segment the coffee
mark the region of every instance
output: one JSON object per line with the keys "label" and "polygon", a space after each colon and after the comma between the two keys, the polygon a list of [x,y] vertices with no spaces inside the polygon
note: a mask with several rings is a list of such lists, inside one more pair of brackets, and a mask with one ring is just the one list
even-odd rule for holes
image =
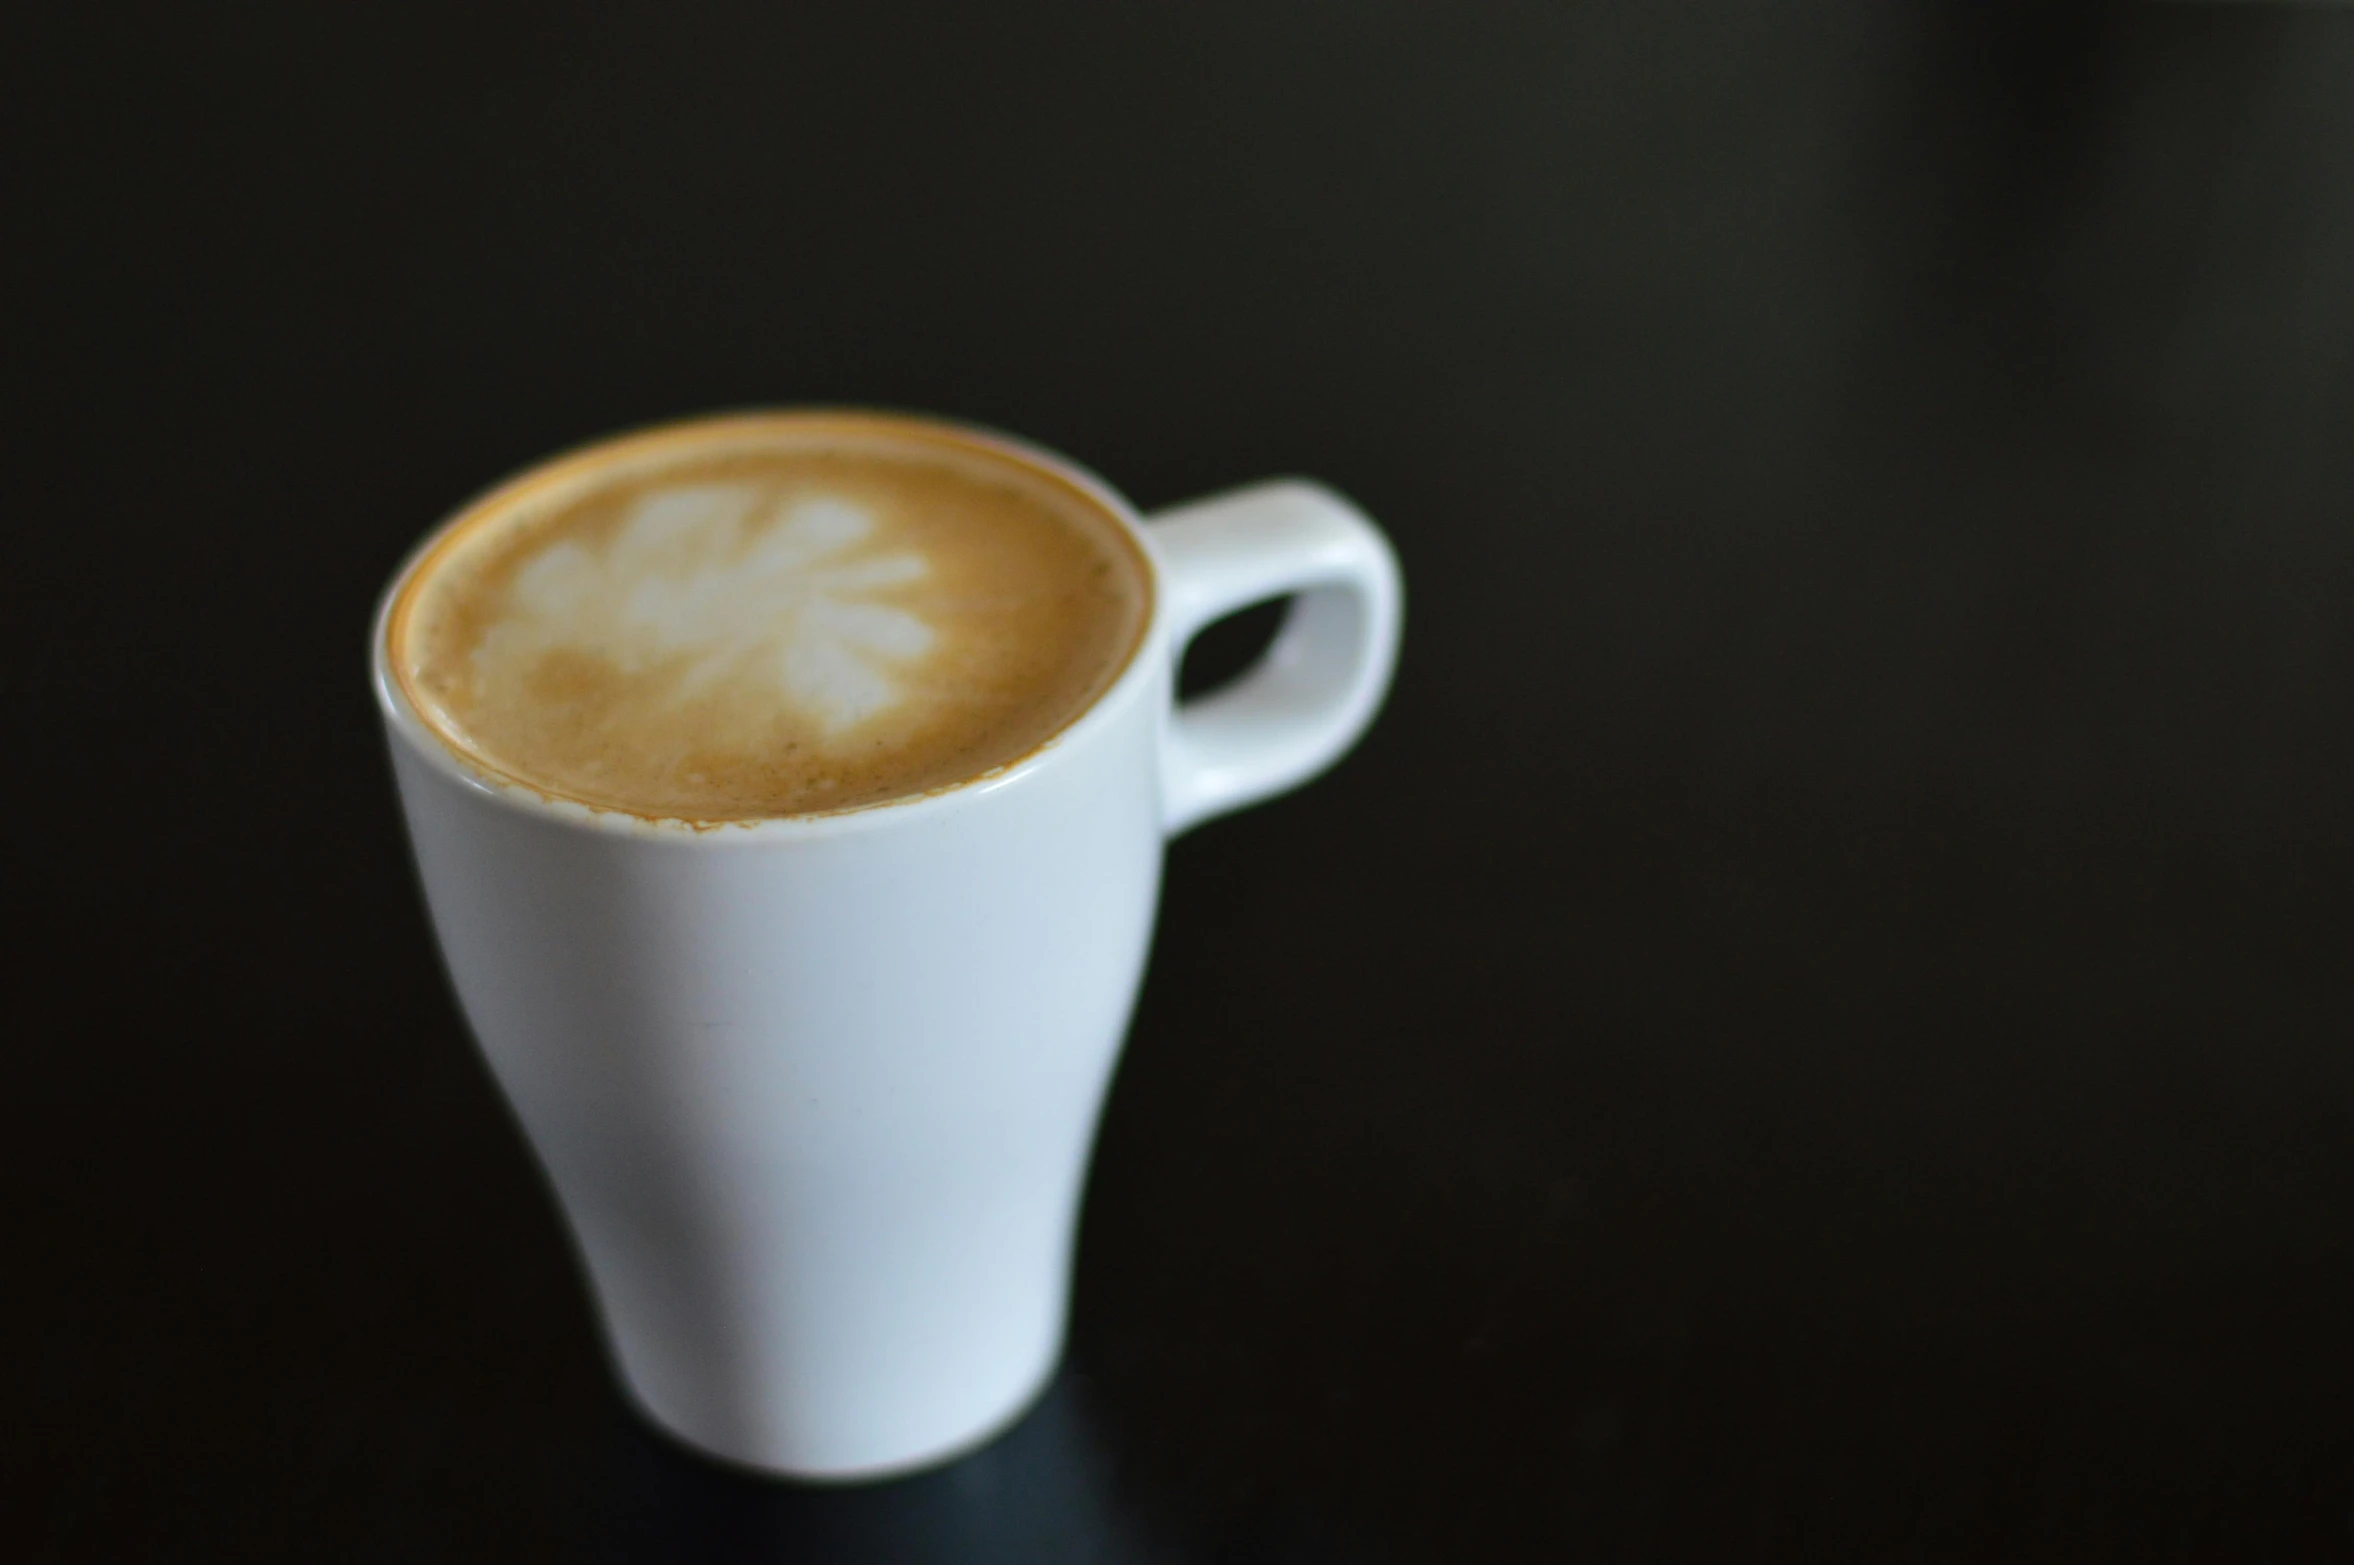
{"label": "coffee", "polygon": [[412,572],[390,615],[390,666],[417,712],[474,767],[554,797],[655,819],[742,820],[855,808],[952,786],[1013,762],[1055,737],[1114,681],[1140,642],[1150,603],[1149,567],[1105,503],[1063,474],[987,437],[909,420],[844,413],[714,418],[614,441],[556,461],[496,491],[453,521]]}

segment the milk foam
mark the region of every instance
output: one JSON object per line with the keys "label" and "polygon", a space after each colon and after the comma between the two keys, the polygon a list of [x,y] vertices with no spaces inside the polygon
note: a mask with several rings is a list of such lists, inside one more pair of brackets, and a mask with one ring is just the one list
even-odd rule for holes
{"label": "milk foam", "polygon": [[554,544],[517,570],[506,610],[474,654],[478,667],[521,666],[564,651],[596,656],[633,675],[668,666],[672,701],[683,704],[723,683],[755,684],[835,737],[901,702],[905,691],[890,671],[930,653],[939,638],[925,618],[889,602],[887,594],[931,574],[926,558],[913,550],[875,551],[873,516],[847,498],[820,493],[765,505],[758,489],[745,484],[696,484],[655,490],[639,499],[627,520],[601,547],[568,540]]}
{"label": "milk foam", "polygon": [[625,439],[551,464],[459,518],[405,586],[391,622],[393,664],[418,713],[474,765],[554,796],[660,818],[731,820],[847,808],[947,786],[1013,760],[1054,736],[1108,685],[1138,644],[1149,602],[1148,568],[1118,522],[1074,483],[977,438],[903,421],[832,414],[721,419]]}

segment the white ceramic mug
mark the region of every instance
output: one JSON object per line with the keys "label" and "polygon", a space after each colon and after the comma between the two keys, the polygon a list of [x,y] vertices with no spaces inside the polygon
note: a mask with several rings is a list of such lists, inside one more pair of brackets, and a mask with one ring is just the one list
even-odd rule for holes
{"label": "white ceramic mug", "polygon": [[[695,828],[556,801],[473,769],[409,706],[387,664],[389,609],[425,548],[396,577],[375,623],[373,677],[429,910],[461,1008],[547,1173],[579,1249],[622,1383],[654,1422],[703,1452],[759,1469],[808,1477],[867,1478],[920,1467],[981,1443],[1016,1418],[1052,1375],[1062,1344],[1077,1214],[1093,1133],[1144,965],[1167,836],[1305,781],[1347,750],[1383,699],[1400,630],[1401,584],[1386,540],[1347,500],[1310,482],[1274,481],[1141,519],[1110,487],[1061,458],[1003,437],[957,429],[957,439],[1077,486],[1141,543],[1152,573],[1148,632],[1108,690],[1050,744],[1009,767],[953,789],[854,811]],[[1269,654],[1237,682],[1204,699],[1175,701],[1177,660],[1200,627],[1242,606],[1298,594]]]}

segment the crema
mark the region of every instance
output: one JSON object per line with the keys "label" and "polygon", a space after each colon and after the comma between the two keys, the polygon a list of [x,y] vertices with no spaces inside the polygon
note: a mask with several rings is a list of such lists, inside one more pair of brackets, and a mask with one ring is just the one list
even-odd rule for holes
{"label": "crema", "polygon": [[1150,571],[1135,541],[1103,501],[1015,448],[950,427],[864,414],[778,414],[711,419],[611,441],[527,473],[460,514],[428,548],[396,598],[389,625],[391,664],[415,710],[474,768],[553,797],[654,818],[722,822],[844,810],[938,790],[991,773],[1049,742],[1110,686],[1135,652],[1150,610]]}

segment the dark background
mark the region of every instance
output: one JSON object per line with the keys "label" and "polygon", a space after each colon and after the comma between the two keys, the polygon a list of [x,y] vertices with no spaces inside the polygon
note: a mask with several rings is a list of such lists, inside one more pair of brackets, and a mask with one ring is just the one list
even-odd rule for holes
{"label": "dark background", "polygon": [[[22,1559],[814,1561],[2311,1560],[2354,1554],[2354,10],[2151,4],[992,4],[138,12],[55,7],[8,30],[8,505],[0,568],[5,757],[7,1317],[0,1551]],[[1411,583],[1406,658],[1385,720],[1333,777],[1175,847],[1158,949],[1090,1187],[1070,1370],[1037,1418],[960,1467],[884,1489],[814,1492],[720,1475],[639,1428],[610,1391],[551,1208],[448,1002],[405,863],[362,656],[373,595],[418,534],[469,492],[560,445],[709,407],[817,400],[912,406],[1004,426],[1074,454],[1149,507],[1282,470],[1340,484],[1393,531]]]}

